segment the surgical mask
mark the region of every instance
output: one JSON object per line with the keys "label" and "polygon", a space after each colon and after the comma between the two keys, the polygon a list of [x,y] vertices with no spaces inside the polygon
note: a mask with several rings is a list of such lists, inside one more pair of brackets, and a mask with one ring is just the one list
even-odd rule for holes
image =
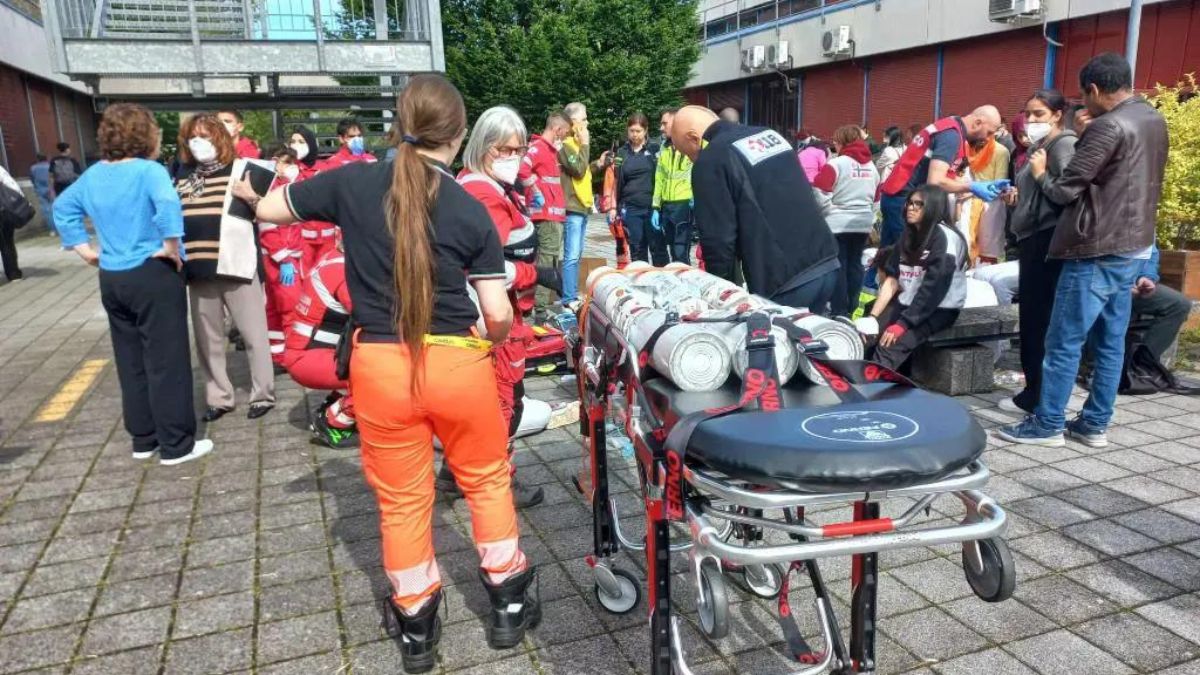
{"label": "surgical mask", "polygon": [[309,146],[305,143],[295,143],[288,146],[296,152],[298,158],[302,160],[308,156],[309,152]]}
{"label": "surgical mask", "polygon": [[294,182],[299,174],[299,167],[293,164],[283,168],[282,173],[283,178],[289,182]]}
{"label": "surgical mask", "polygon": [[217,151],[214,145],[208,139],[196,137],[189,140],[188,145],[190,153],[198,163],[205,164],[214,161],[217,157]]}
{"label": "surgical mask", "polygon": [[1044,122],[1034,122],[1026,124],[1025,131],[1031,142],[1036,143],[1040,141],[1049,135],[1052,129],[1052,124]]}
{"label": "surgical mask", "polygon": [[362,137],[352,137],[347,142],[347,146],[353,155],[357,156],[362,155],[365,151],[364,141]]}
{"label": "surgical mask", "polygon": [[492,161],[492,173],[497,180],[503,183],[511,185],[516,182],[522,159],[518,154],[507,158],[497,158]]}

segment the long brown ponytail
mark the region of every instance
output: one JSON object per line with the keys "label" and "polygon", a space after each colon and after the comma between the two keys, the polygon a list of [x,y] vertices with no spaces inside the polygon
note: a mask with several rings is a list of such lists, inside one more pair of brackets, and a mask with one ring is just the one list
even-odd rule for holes
{"label": "long brown ponytail", "polygon": [[394,238],[394,277],[398,334],[409,347],[415,363],[419,364],[425,336],[430,330],[434,297],[434,263],[430,232],[431,213],[440,182],[438,172],[418,153],[418,149],[433,150],[459,140],[466,125],[465,105],[459,91],[446,79],[438,75],[420,75],[412,78],[397,102],[397,119],[394,133],[399,141],[398,150],[394,160],[392,184],[385,203],[388,226]]}

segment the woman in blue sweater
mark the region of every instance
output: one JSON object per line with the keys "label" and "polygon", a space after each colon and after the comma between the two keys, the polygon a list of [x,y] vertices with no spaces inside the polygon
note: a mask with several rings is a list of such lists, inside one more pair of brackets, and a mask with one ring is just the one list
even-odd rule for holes
{"label": "woman in blue sweater", "polygon": [[[92,166],[54,201],[54,215],[64,249],[75,251],[88,264],[99,267],[100,298],[108,316],[116,366],[121,387],[124,422],[133,442],[133,459],[150,459],[157,451],[161,465],[175,465],[203,456],[213,449],[211,440],[197,440],[188,332],[186,287],[181,272],[183,223],[180,201],[165,168],[153,160],[157,155],[160,132],[149,110],[134,104],[118,104],[106,108],[97,133],[102,161]],[[100,243],[99,254],[90,244],[83,218],[90,217]]]}

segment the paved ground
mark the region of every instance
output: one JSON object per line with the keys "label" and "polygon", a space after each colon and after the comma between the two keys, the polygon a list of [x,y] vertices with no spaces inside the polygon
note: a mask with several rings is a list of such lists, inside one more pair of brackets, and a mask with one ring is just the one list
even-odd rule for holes
{"label": "paved ground", "polygon": [[[119,420],[119,394],[94,272],[41,238],[21,245],[28,281],[0,286],[0,673],[399,673],[398,654],[380,632],[375,598],[382,594],[375,506],[360,476],[356,453],[316,449],[305,440],[306,409],[318,400],[280,377],[280,408],[257,423],[234,414],[205,429],[218,448],[202,462],[173,469],[132,462]],[[880,671],[888,673],[1200,673],[1200,398],[1165,396],[1121,400],[1110,449],[1097,451],[1074,444],[1053,451],[992,442],[985,459],[996,475],[987,491],[1011,512],[1010,542],[1018,560],[1020,585],[1014,600],[990,606],[974,599],[961,575],[956,548],[918,550],[882,556]],[[450,599],[440,667],[454,673],[610,673],[644,671],[647,654],[644,606],[629,617],[611,617],[596,608],[584,562],[590,539],[589,514],[568,481],[581,464],[578,437],[564,428],[521,442],[517,458],[523,480],[545,486],[548,504],[522,514],[523,546],[541,567],[546,620],[518,650],[489,652],[476,615],[483,605],[463,504],[439,504],[436,533]],[[700,672],[789,672],[778,651],[779,633],[769,604],[739,598],[733,635],[717,644],[706,643],[689,627],[688,645]],[[961,399],[988,428],[1010,419],[993,406],[999,395]],[[848,565],[841,561],[825,565],[845,620]],[[566,400],[571,390],[545,377],[529,384],[535,397]],[[638,513],[627,470],[617,484],[624,515]],[[676,601],[694,623],[692,592],[679,578]],[[955,515],[954,504],[939,501],[933,520]],[[808,607],[804,587],[796,586],[794,607]],[[244,361],[237,359],[241,387],[246,385]]]}

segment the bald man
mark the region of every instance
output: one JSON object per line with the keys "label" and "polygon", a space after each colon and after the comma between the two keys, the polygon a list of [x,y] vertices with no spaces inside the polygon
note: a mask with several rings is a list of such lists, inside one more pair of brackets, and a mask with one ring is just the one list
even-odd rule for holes
{"label": "bald man", "polygon": [[730,107],[725,107],[719,114],[719,119],[729,122],[735,123],[740,123],[740,114],[737,109]]}
{"label": "bald man", "polygon": [[678,111],[670,128],[672,145],[694,162],[692,172],[695,224],[700,236],[702,256],[707,271],[733,282],[739,260],[750,291],[779,304],[825,314],[834,290],[838,265],[836,241],[826,223],[811,188],[786,139],[775,130],[746,126],[722,120],[708,108],[689,106]]}
{"label": "bald man", "polygon": [[899,240],[904,228],[904,206],[909,194],[923,184],[937,185],[953,195],[971,193],[987,201],[996,199],[1007,185],[998,181],[969,181],[962,178],[966,171],[969,144],[985,141],[995,135],[1002,122],[998,108],[985,104],[967,115],[946,117],[929,125],[916,135],[896,164],[892,172],[880,187],[883,218],[881,245],[888,246]]}

